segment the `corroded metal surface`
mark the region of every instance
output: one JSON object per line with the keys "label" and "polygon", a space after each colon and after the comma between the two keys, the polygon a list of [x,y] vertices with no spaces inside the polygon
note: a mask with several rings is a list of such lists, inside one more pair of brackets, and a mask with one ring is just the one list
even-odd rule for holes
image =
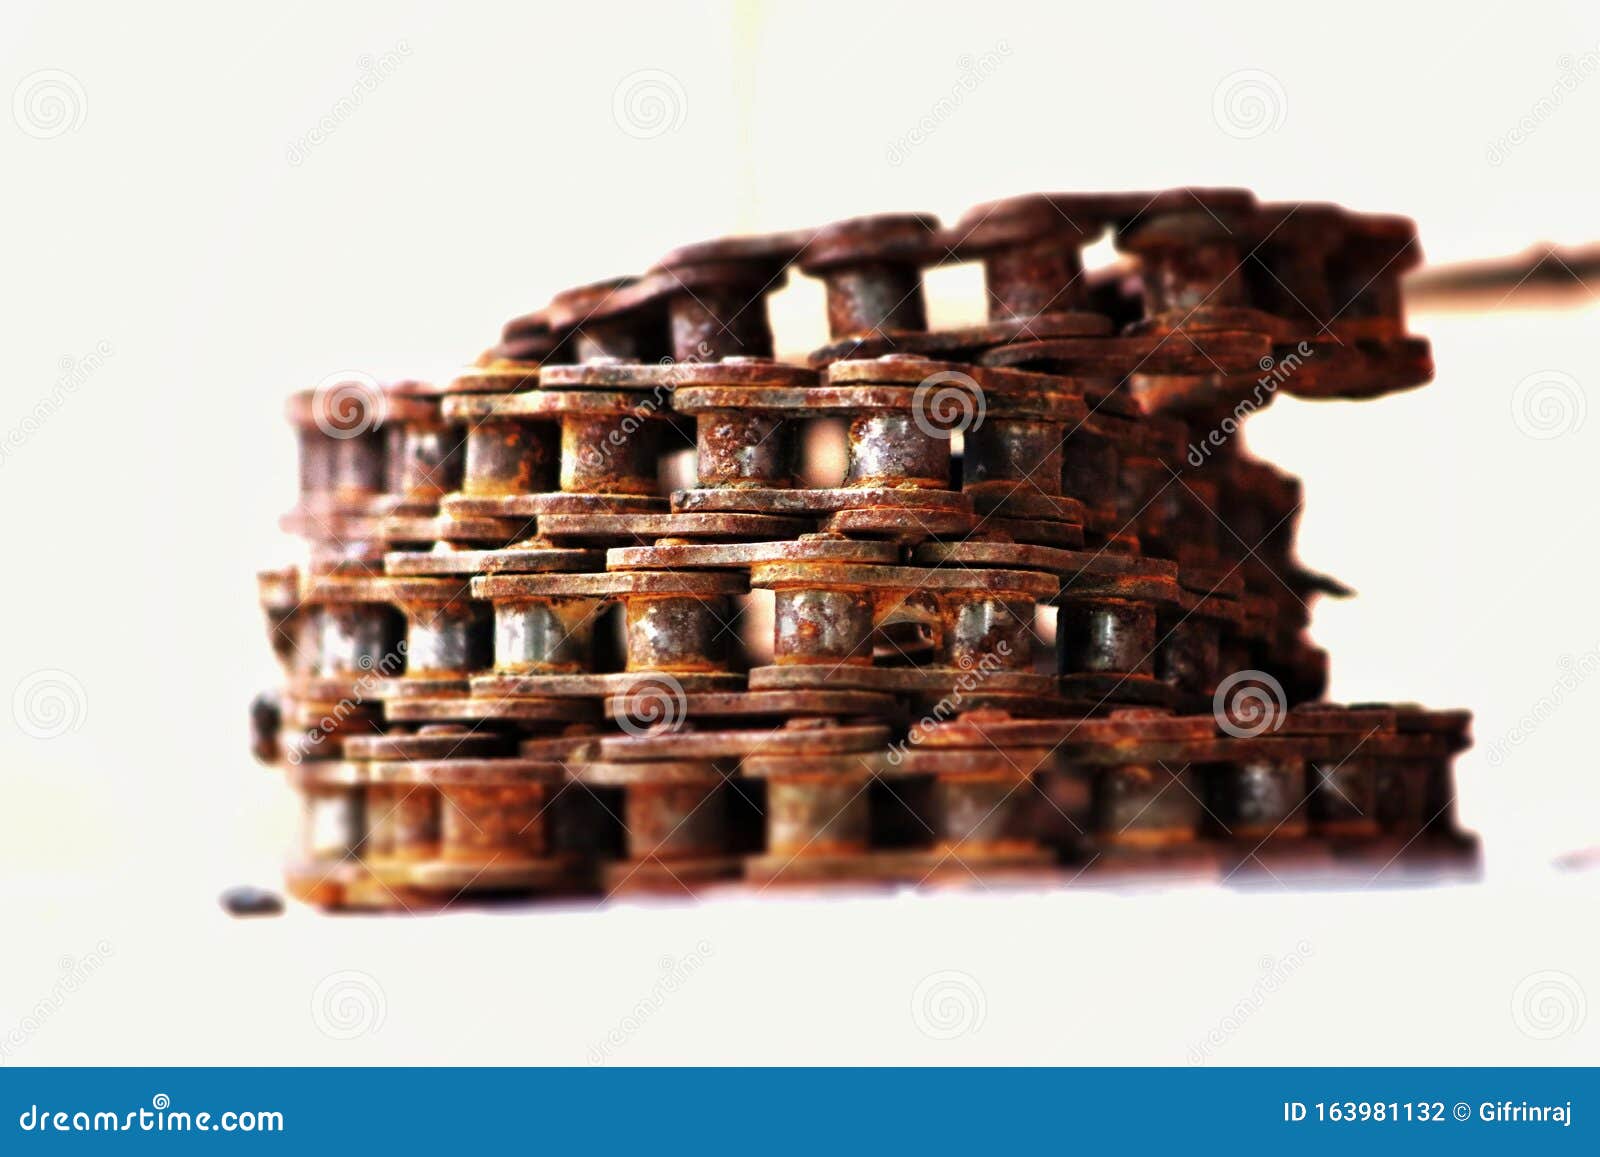
{"label": "corroded metal surface", "polygon": [[[980,205],[948,223],[904,213],[681,246],[636,275],[575,287],[507,323],[493,346],[445,384],[330,380],[289,400],[300,453],[300,495],[282,525],[309,544],[303,564],[261,574],[257,587],[283,686],[251,705],[251,749],[300,793],[303,822],[288,891],[324,908],[423,910],[490,896],[685,894],[729,888],[1087,883],[1145,875],[1262,883],[1298,873],[1470,868],[1476,843],[1455,824],[1453,759],[1469,746],[1470,715],[1403,704],[1341,706],[1324,701],[1328,657],[1308,639],[1311,600],[1351,593],[1295,558],[1300,483],[1244,449],[1239,426],[1277,395],[1365,399],[1423,384],[1433,372],[1427,343],[1405,328],[1399,278],[1420,259],[1412,222],[1313,202],[1260,203],[1246,190],[1192,188],[1157,192],[1032,194]],[[822,282],[830,344],[783,361],[766,302],[796,272]],[[922,276],[932,267],[981,264],[987,321],[930,329]],[[1108,234],[1123,257],[1114,268],[1084,271],[1083,250]]]}

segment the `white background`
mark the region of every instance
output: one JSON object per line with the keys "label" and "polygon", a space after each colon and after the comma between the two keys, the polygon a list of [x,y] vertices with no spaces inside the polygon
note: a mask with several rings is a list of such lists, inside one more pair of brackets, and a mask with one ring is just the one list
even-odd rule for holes
{"label": "white background", "polygon": [[[1436,385],[1367,406],[1280,402],[1250,425],[1253,448],[1306,478],[1303,556],[1360,589],[1358,600],[1319,608],[1314,631],[1334,657],[1334,695],[1474,707],[1480,747],[1460,764],[1461,817],[1486,838],[1486,882],[1450,889],[926,896],[825,903],[780,899],[537,914],[232,922],[213,902],[226,884],[272,881],[294,824],[288,791],[248,760],[245,704],[276,677],[255,604],[254,571],[295,557],[275,520],[294,500],[294,458],[282,398],[342,369],[384,376],[446,374],[493,340],[502,321],[568,285],[641,268],[677,242],[897,208],[955,216],[975,202],[1028,189],[1227,184],[1414,215],[1435,261],[1599,238],[1600,14],[1583,2],[1436,13],[1377,3],[1323,8],[1015,5],[974,5],[325,5],[8,5],[0,33],[0,95],[23,92],[0,117],[0,374],[8,611],[0,656],[0,1039],[6,1063],[588,1063],[614,1030],[611,1062],[1185,1063],[1211,1033],[1210,1063],[1595,1062],[1600,974],[1593,923],[1597,872],[1555,869],[1554,858],[1600,842],[1596,748],[1595,470],[1600,423],[1584,400],[1600,379],[1595,310],[1414,318],[1436,343]],[[70,681],[62,734],[42,739],[4,713],[4,699],[44,678]],[[823,340],[820,288],[803,280],[773,303],[782,347],[799,352]],[[960,322],[982,312],[976,270],[930,277],[935,321]],[[357,89],[361,103],[313,142],[310,133]],[[360,80],[387,53],[396,65],[369,91]],[[628,107],[641,84],[665,103]],[[64,106],[22,99],[43,84]]]}

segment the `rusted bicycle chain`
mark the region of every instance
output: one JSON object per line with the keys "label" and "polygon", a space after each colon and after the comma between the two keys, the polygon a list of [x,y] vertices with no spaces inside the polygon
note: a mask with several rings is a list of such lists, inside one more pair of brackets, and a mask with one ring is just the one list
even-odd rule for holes
{"label": "rusted bicycle chain", "polygon": [[[578,287],[505,324],[497,343],[445,386],[329,382],[290,401],[301,452],[300,499],[283,524],[309,543],[304,566],[262,574],[258,589],[285,685],[252,706],[252,748],[286,770],[303,797],[307,830],[289,875],[294,892],[324,907],[408,909],[479,896],[844,884],[903,886],[1115,879],[1148,871],[1256,883],[1293,873],[1452,869],[1475,862],[1475,842],[1455,824],[1452,759],[1468,745],[1466,713],[1322,702],[1328,657],[1307,638],[1312,598],[1348,592],[1295,558],[1299,483],[1243,450],[1238,426],[1277,394],[1364,399],[1422,384],[1432,374],[1427,342],[1406,332],[1397,284],[1419,253],[1411,222],[1314,203],[1261,203],[1243,189],[1179,189],[1156,193],[1032,194],[978,206],[948,226],[920,213],[858,218],[811,230],[701,242],[671,251],[642,274]],[[766,303],[794,270],[823,282],[830,342],[799,365],[780,360]],[[923,277],[929,268],[981,263],[987,320],[953,329],[930,329]],[[843,476],[826,483],[801,452],[829,424],[842,424]],[[1276,691],[1265,715],[1240,726],[1222,702],[1243,675]],[[1124,258],[1114,270],[1084,271],[1082,250],[1108,232]],[[661,461],[693,448],[694,484],[668,494]]]}
{"label": "rusted bicycle chain", "polygon": [[293,778],[303,794],[306,821],[301,858],[289,869],[290,889],[329,906],[412,909],[448,904],[464,896],[577,891],[586,887],[582,857],[554,854],[551,838],[552,814],[565,773],[562,763],[518,756],[514,738],[440,726],[350,740],[341,763],[301,764]]}
{"label": "rusted bicycle chain", "polygon": [[[673,495],[673,512],[680,514],[740,514],[813,519],[817,529],[913,541],[939,534],[960,534],[975,525],[972,497],[950,489],[949,439],[918,425],[913,386],[844,379],[835,382],[804,369],[762,361],[726,359],[718,364],[674,368],[673,408],[697,418],[697,487]],[[842,484],[825,489],[798,486],[792,472],[800,427],[806,421],[833,418],[849,421],[848,460]]]}

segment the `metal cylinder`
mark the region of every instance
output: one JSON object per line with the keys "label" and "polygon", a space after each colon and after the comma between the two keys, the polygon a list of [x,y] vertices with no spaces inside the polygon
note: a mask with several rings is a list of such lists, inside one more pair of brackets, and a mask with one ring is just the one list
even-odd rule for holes
{"label": "metal cylinder", "polygon": [[731,356],[772,357],[774,352],[773,337],[761,286],[707,286],[675,295],[667,303],[675,358],[681,362],[709,361]]}
{"label": "metal cylinder", "polygon": [[710,780],[699,782],[631,785],[625,790],[624,815],[629,854],[635,861],[657,856],[664,860],[710,857],[722,853],[726,839],[725,806],[719,783]]}
{"label": "metal cylinder", "polygon": [[1081,425],[1067,433],[1062,448],[1062,466],[1061,493],[1097,507],[1114,509],[1117,501],[1120,455],[1114,442],[1088,425]]}
{"label": "metal cylinder", "polygon": [[956,849],[993,850],[1018,842],[1017,820],[1022,805],[1033,792],[1032,788],[1019,788],[1017,781],[998,777],[940,777],[935,785],[939,837],[943,843]]}
{"label": "metal cylinder", "polygon": [[879,332],[922,332],[928,327],[921,272],[915,267],[877,263],[865,263],[860,265],[834,268],[824,275],[830,335],[836,339]]}
{"label": "metal cylinder", "polygon": [[488,497],[546,492],[558,484],[556,443],[557,429],[555,424],[489,417],[471,424],[466,434],[462,492],[468,495]]}
{"label": "metal cylinder", "polygon": [[983,262],[989,317],[993,320],[1025,319],[1047,312],[1064,312],[1080,308],[1087,289],[1082,278],[1081,257],[1076,243],[1057,236],[1046,236],[1024,244],[1019,244],[991,252]]}
{"label": "metal cylinder", "polygon": [[1378,830],[1378,770],[1380,761],[1368,758],[1358,751],[1337,761],[1313,761],[1308,774],[1310,796],[1306,804],[1311,823],[1319,832],[1343,835],[1367,834]]}
{"label": "metal cylinder", "polygon": [[1094,778],[1094,830],[1098,836],[1112,844],[1163,844],[1186,841],[1194,837],[1203,812],[1193,788],[1193,773],[1185,768],[1171,769],[1158,765],[1135,764],[1103,769]]}
{"label": "metal cylinder", "polygon": [[383,493],[386,480],[385,436],[381,428],[376,427],[332,439],[332,489],[336,497],[342,499],[361,499]]}
{"label": "metal cylinder", "polygon": [[1238,242],[1227,239],[1212,239],[1184,245],[1152,246],[1140,253],[1141,282],[1144,288],[1146,314],[1152,316],[1172,312],[1189,313],[1201,307],[1242,307],[1248,305]]}
{"label": "metal cylinder", "polygon": [[462,431],[440,419],[424,421],[407,421],[387,427],[386,492],[401,506],[423,508],[436,507],[441,497],[459,488],[463,469]]}
{"label": "metal cylinder", "polygon": [[868,641],[873,630],[874,602],[869,593],[859,590],[835,590],[819,588],[783,588],[774,593],[774,663],[871,665],[872,651]]}
{"label": "metal cylinder", "polygon": [[391,667],[397,667],[401,629],[400,617],[390,607],[374,603],[330,603],[321,607],[315,616],[316,654],[316,675],[333,677],[372,672],[392,674]]}
{"label": "metal cylinder", "polygon": [[1217,770],[1211,808],[1227,834],[1249,839],[1303,835],[1307,829],[1307,816],[1301,805],[1305,802],[1307,782],[1305,760],[1297,755],[1249,755]]}
{"label": "metal cylinder", "polygon": [[1033,666],[1033,634],[1034,602],[996,595],[951,597],[946,600],[945,628],[940,659],[947,665],[980,672],[995,671],[1031,671]]}
{"label": "metal cylinder", "polygon": [[562,418],[560,481],[561,490],[568,493],[647,495],[656,494],[660,417],[632,412],[624,414],[599,414],[567,413]]}
{"label": "metal cylinder", "polygon": [[400,606],[407,619],[406,672],[410,675],[451,674],[470,674],[489,667],[493,652],[487,604],[470,598],[463,589],[455,598],[439,602],[405,602]]}
{"label": "metal cylinder", "polygon": [[501,600],[494,603],[494,669],[502,674],[551,674],[589,671],[592,665],[594,626],[598,604],[592,598],[552,598],[530,600]]}
{"label": "metal cylinder", "polygon": [[767,790],[768,854],[785,856],[856,854],[865,852],[868,845],[870,825],[869,797],[863,779],[818,776],[789,779],[775,778],[769,780]]}
{"label": "metal cylinder", "polygon": [[375,784],[368,788],[366,806],[368,829],[366,850],[368,855],[413,860],[428,859],[438,854],[440,837],[440,798],[436,789],[426,784]]}
{"label": "metal cylinder", "polygon": [[791,425],[781,416],[769,413],[717,410],[697,414],[696,464],[698,485],[703,488],[732,487],[786,488],[794,486],[794,448]]}
{"label": "metal cylinder", "polygon": [[1153,607],[1144,603],[1107,599],[1090,602],[1073,601],[1062,605],[1058,619],[1057,640],[1060,671],[1064,674],[1090,673],[1151,674],[1154,669],[1156,615]]}
{"label": "metal cylinder", "polygon": [[1065,429],[1061,424],[1034,420],[987,416],[981,424],[964,432],[962,464],[963,488],[971,490],[990,486],[1009,490],[1021,484],[1046,495],[1062,495]]}
{"label": "metal cylinder", "polygon": [[446,859],[476,862],[494,857],[538,859],[547,852],[546,829],[543,815],[548,796],[546,787],[536,784],[515,783],[495,785],[469,784],[444,784],[439,789],[443,801],[440,813],[441,855]]}
{"label": "metal cylinder", "polygon": [[1187,691],[1204,692],[1213,688],[1219,673],[1220,627],[1215,621],[1191,614],[1174,622],[1162,634],[1156,658],[1157,676],[1165,682]]}
{"label": "metal cylinder", "polygon": [[928,489],[942,489],[948,486],[951,472],[949,435],[941,436],[929,426],[925,416],[920,420],[909,413],[873,412],[855,417],[849,426],[849,457],[845,485],[850,486],[915,486]]}
{"label": "metal cylinder", "polygon": [[302,504],[312,508],[322,505],[337,489],[337,441],[315,425],[305,425],[297,428],[298,454],[298,485]]}
{"label": "metal cylinder", "polygon": [[703,671],[724,669],[731,614],[726,599],[712,599],[690,596],[649,598],[633,596],[625,598],[627,670]]}

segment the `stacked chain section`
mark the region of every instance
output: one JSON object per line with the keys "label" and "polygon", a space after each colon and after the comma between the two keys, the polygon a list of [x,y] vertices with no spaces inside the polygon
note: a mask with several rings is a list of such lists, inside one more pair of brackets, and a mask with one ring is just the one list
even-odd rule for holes
{"label": "stacked chain section", "polygon": [[[1452,761],[1470,744],[1467,712],[1323,701],[1328,659],[1306,635],[1313,599],[1349,592],[1296,560],[1299,482],[1244,449],[1240,425],[1275,396],[1362,400],[1425,384],[1433,374],[1428,341],[1407,333],[1398,284],[1420,257],[1412,222],[1312,203],[1264,204],[1242,189],[1180,189],[1161,193],[1028,195],[977,207],[950,227],[923,213],[859,218],[804,232],[720,240],[676,249],[643,275],[579,287],[505,326],[499,343],[447,386],[335,378],[289,402],[300,453],[300,499],[284,526],[310,543],[304,566],[260,575],[260,592],[285,686],[253,706],[256,755],[284,771],[303,802],[303,833],[287,874],[292,893],[323,908],[419,909],[467,898],[687,893],[728,886],[1065,882],[1144,874],[1230,880],[1471,869],[1477,842],[1455,824]],[[823,283],[830,342],[806,358],[778,360],[766,302],[794,269]],[[988,320],[959,328],[930,328],[922,278],[930,267],[981,264]],[[1109,233],[1123,260],[1086,273],[1082,249]]]}

